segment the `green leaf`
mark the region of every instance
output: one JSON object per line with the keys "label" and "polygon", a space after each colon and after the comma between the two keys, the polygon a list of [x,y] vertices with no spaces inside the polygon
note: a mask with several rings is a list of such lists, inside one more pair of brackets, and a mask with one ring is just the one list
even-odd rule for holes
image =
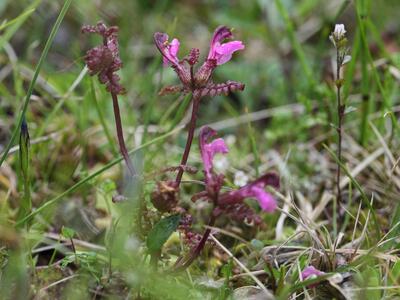
{"label": "green leaf", "polygon": [[63,226],[61,230],[62,235],[66,238],[72,239],[74,237],[75,233],[75,231],[71,228],[70,228]]}
{"label": "green leaf", "polygon": [[257,239],[252,239],[250,243],[251,243],[251,245],[254,249],[259,251],[263,249],[264,245],[265,244],[261,241]]}
{"label": "green leaf", "polygon": [[181,217],[179,214],[170,216],[164,218],[157,223],[150,232],[147,239],[147,244],[148,250],[152,253],[159,251],[162,247],[169,237],[176,229],[178,227]]}
{"label": "green leaf", "polygon": [[35,10],[38,5],[40,4],[41,0],[36,0],[22,13],[20,15],[13,19],[0,25],[0,31],[4,31],[1,36],[0,39],[0,49],[2,49],[7,42],[11,39],[18,30]]}
{"label": "green leaf", "polygon": [[230,280],[228,279],[232,276],[233,264],[231,259],[230,261],[221,268],[221,274],[225,277],[223,278]]}
{"label": "green leaf", "polygon": [[[371,288],[378,287],[381,285],[380,278],[381,278],[380,273],[379,271],[372,267],[368,266],[363,272],[362,274],[364,282],[364,286],[362,287],[367,287]],[[370,300],[377,299],[381,299],[381,292],[379,289],[373,290],[375,289],[364,290],[366,291],[363,294],[364,299]]]}
{"label": "green leaf", "polygon": [[390,285],[398,285],[398,283],[400,280],[400,261],[397,261],[393,266],[390,272],[389,281]]}

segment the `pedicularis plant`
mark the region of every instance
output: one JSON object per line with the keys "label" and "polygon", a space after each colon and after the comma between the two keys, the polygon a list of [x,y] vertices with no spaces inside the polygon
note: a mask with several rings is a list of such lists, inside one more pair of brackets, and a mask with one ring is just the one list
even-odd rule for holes
{"label": "pedicularis plant", "polygon": [[[238,189],[225,192],[221,192],[224,181],[224,174],[219,174],[214,171],[213,164],[214,157],[217,153],[224,154],[228,153],[228,148],[222,138],[215,138],[218,133],[208,126],[200,128],[199,141],[200,152],[203,163],[204,181],[205,190],[192,196],[192,201],[207,201],[213,206],[207,228],[202,235],[196,234],[191,229],[193,217],[181,207],[179,193],[183,172],[192,170],[187,164],[194,136],[198,111],[202,98],[207,96],[211,97],[236,91],[241,91],[245,88],[243,83],[232,81],[228,81],[224,83],[213,83],[212,74],[217,67],[226,63],[231,59],[234,52],[245,49],[244,44],[240,41],[223,42],[233,37],[231,29],[221,25],[214,32],[207,57],[200,67],[195,68],[199,61],[200,51],[196,48],[191,49],[188,55],[179,60],[178,55],[180,43],[176,38],[170,42],[167,34],[158,32],[154,34],[154,41],[163,58],[163,65],[172,67],[177,74],[181,84],[176,86],[167,86],[160,91],[160,95],[175,93],[191,94],[192,111],[185,148],[179,167],[167,168],[167,172],[177,170],[176,180],[157,181],[156,189],[152,194],[152,202],[155,208],[163,213],[174,214],[179,213],[180,219],[179,228],[183,233],[189,249],[188,253],[180,257],[173,267],[174,272],[186,269],[196,258],[204,247],[211,232],[211,228],[219,216],[226,215],[238,221],[261,225],[262,221],[261,217],[243,201],[247,198],[253,198],[257,199],[262,209],[267,212],[273,212],[277,205],[273,196],[265,191],[265,186],[279,187],[279,177],[273,173],[268,173]],[[114,27],[107,28],[103,23],[99,23],[95,26],[83,26],[83,32],[96,33],[103,37],[103,44],[88,51],[85,60],[91,75],[98,75],[99,81],[106,86],[107,90],[111,93],[114,105],[118,135],[121,151],[132,174],[135,174],[124,144],[118,106],[117,95],[123,93],[124,89],[119,83],[119,77],[114,73],[122,67],[122,63],[119,57],[117,37],[118,28]]]}
{"label": "pedicularis plant", "polygon": [[176,38],[169,42],[167,34],[158,32],[154,34],[154,41],[163,58],[164,65],[170,64],[177,74],[181,84],[180,86],[167,86],[159,93],[163,95],[169,93],[179,92],[192,94],[192,116],[189,124],[188,135],[184,152],[181,162],[179,170],[174,183],[171,184],[171,188],[178,189],[180,185],[185,166],[187,162],[196,126],[197,115],[201,99],[206,96],[214,96],[244,89],[244,84],[239,82],[231,81],[224,83],[214,83],[212,80],[212,74],[216,67],[225,63],[231,59],[234,52],[245,49],[242,41],[234,41],[223,43],[226,39],[232,38],[232,33],[230,29],[224,26],[220,26],[215,31],[210,43],[210,49],[206,59],[197,71],[194,69],[199,60],[200,50],[196,48],[191,49],[190,53],[181,60],[177,56],[181,42]]}
{"label": "pedicularis plant", "polygon": [[119,55],[118,32],[118,27],[114,26],[108,28],[104,23],[100,22],[94,26],[82,26],[82,33],[92,33],[100,35],[102,38],[102,44],[87,51],[85,58],[85,61],[90,75],[97,75],[100,83],[105,85],[107,90],[111,95],[113,102],[114,115],[120,151],[127,165],[129,171],[132,176],[137,175],[129,156],[124,139],[118,101],[118,95],[121,95],[125,93],[125,88],[120,83],[120,77],[115,73],[122,68],[122,62]]}

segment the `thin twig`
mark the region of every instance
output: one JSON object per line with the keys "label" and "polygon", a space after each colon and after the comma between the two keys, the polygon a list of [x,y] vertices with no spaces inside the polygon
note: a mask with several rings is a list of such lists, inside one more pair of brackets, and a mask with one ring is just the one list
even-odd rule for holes
{"label": "thin twig", "polygon": [[[337,104],[338,124],[337,128],[338,136],[338,143],[337,156],[339,161],[342,162],[342,134],[343,130],[342,125],[344,115],[345,105],[342,105],[341,96],[341,88],[342,84],[340,81],[340,71],[342,63],[340,57],[340,51],[338,47],[336,51],[337,57],[336,79],[337,95]],[[339,204],[342,202],[341,193],[340,179],[341,175],[341,168],[339,162],[337,165],[336,183],[337,191],[337,199]]]}

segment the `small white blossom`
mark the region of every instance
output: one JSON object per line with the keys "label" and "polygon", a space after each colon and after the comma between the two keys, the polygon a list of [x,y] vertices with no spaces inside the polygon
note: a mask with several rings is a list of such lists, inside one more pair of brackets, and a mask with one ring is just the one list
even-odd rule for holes
{"label": "small white blossom", "polygon": [[335,27],[334,31],[332,33],[329,37],[329,38],[334,45],[336,47],[337,47],[337,43],[344,39],[345,37],[346,30],[345,29],[344,24],[336,24]]}
{"label": "small white blossom", "polygon": [[214,167],[218,173],[225,173],[225,172],[229,167],[229,161],[227,157],[225,156],[218,155],[218,156],[214,158]]}
{"label": "small white blossom", "polygon": [[241,187],[247,184],[249,180],[249,178],[244,172],[239,170],[234,175],[234,184],[239,187]]}
{"label": "small white blossom", "polygon": [[229,135],[228,135],[224,138],[226,142],[227,145],[230,146],[234,145],[236,142],[236,136],[231,134]]}
{"label": "small white blossom", "polygon": [[344,25],[345,24],[336,24],[335,27],[333,34],[335,39],[338,40],[342,40],[340,39],[344,38],[346,31]]}

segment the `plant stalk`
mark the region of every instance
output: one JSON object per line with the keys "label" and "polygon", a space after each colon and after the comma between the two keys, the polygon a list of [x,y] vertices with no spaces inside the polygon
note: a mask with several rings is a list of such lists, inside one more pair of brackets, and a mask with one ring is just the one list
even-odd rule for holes
{"label": "plant stalk", "polygon": [[136,172],[133,166],[132,162],[130,158],[125,144],[124,139],[121,120],[117,94],[113,92],[111,92],[113,103],[113,108],[114,112],[115,122],[117,133],[118,142],[119,142],[120,151],[125,161],[129,171],[132,177],[136,176]]}
{"label": "plant stalk", "polygon": [[194,92],[192,96],[193,107],[192,110],[191,119],[189,124],[188,135],[187,139],[183,156],[180,164],[180,168],[178,172],[177,176],[175,180],[175,184],[176,188],[179,188],[183,174],[184,170],[184,166],[186,166],[194,136],[194,132],[196,127],[197,116],[199,108],[200,100],[201,98],[197,92]]}
{"label": "plant stalk", "polygon": [[28,128],[25,118],[23,119],[20,131],[19,148],[19,153],[20,171],[22,176],[24,188],[24,193],[20,203],[19,216],[18,218],[23,218],[30,213],[32,208],[32,204],[30,184],[30,140]]}
{"label": "plant stalk", "polygon": [[214,225],[216,218],[214,214],[212,212],[210,219],[208,223],[208,227],[203,234],[202,238],[201,239],[194,250],[190,253],[188,257],[182,262],[182,259],[178,259],[178,260],[173,269],[174,272],[179,272],[184,270],[188,268],[199,255],[203,249],[206,243],[211,232],[211,228],[210,227],[214,226]]}
{"label": "plant stalk", "polygon": [[200,254],[204,247],[206,243],[211,232],[211,227],[214,226],[216,219],[216,215],[214,214],[214,210],[218,205],[218,201],[219,197],[217,193],[216,195],[213,196],[213,207],[210,218],[208,222],[208,227],[203,234],[202,238],[201,239],[194,250],[190,253],[186,259],[181,259],[183,258],[178,259],[173,268],[173,272],[178,272],[187,269]]}
{"label": "plant stalk", "polygon": [[[343,162],[342,161],[342,138],[343,130],[342,126],[345,109],[345,105],[342,104],[341,93],[341,89],[342,85],[340,77],[340,73],[342,62],[340,58],[340,51],[341,50],[337,49],[337,61],[336,76],[337,98],[337,104],[338,124],[337,128],[338,138],[338,144],[337,155],[339,162]],[[336,182],[337,194],[338,206],[341,202],[341,186],[340,188],[341,169],[340,165],[338,162],[337,167]]]}

